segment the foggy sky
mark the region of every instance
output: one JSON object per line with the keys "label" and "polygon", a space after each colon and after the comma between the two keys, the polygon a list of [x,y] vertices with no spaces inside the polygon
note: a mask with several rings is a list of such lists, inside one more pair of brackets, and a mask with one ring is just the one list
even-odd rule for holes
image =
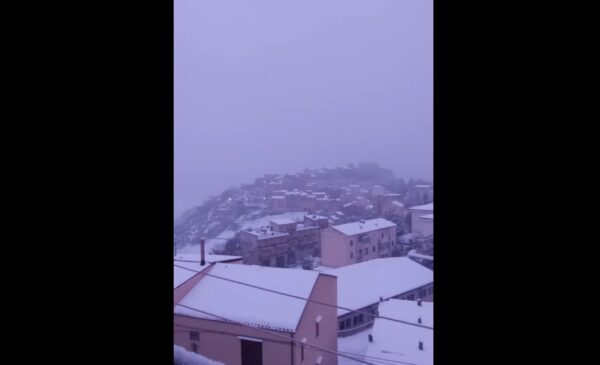
{"label": "foggy sky", "polygon": [[295,1],[273,0],[175,0],[175,150],[175,216],[232,185],[251,182],[264,173],[288,173],[310,168],[346,166],[350,162],[372,161],[393,170],[397,177],[433,179],[433,0],[309,0]]}

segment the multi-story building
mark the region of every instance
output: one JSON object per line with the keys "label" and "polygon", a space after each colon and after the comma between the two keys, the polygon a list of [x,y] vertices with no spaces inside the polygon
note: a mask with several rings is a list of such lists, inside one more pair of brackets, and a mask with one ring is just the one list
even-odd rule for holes
{"label": "multi-story building", "polygon": [[[254,265],[242,265],[217,263],[211,265],[175,289],[174,322],[174,344],[228,365],[260,364],[267,365],[331,364],[337,365],[337,319],[336,315],[337,297],[336,277],[310,270],[297,270],[261,267]],[[283,293],[309,299],[301,300],[277,293]],[[258,291],[256,287],[268,289]]]}
{"label": "multi-story building", "polygon": [[337,311],[338,321],[338,333],[340,337],[351,335],[370,326],[377,314],[380,303],[391,298],[433,302],[433,271],[407,257],[393,257],[391,258],[384,258],[333,269],[319,268],[319,271],[337,277],[338,293],[338,302],[340,307]]}
{"label": "multi-story building", "polygon": [[287,218],[279,218],[271,220],[269,226],[256,229],[251,228],[240,231],[240,248],[246,264],[256,264],[264,266],[287,267],[302,265],[306,258],[320,256],[321,230],[329,225],[329,218],[314,215],[305,217],[303,223],[299,223]]}
{"label": "multi-story building", "polygon": [[396,224],[381,218],[365,220],[330,227],[321,231],[321,262],[323,266],[332,267],[340,267],[376,258],[390,257],[395,244],[396,236]]}
{"label": "multi-story building", "polygon": [[430,236],[433,232],[433,203],[429,203],[424,205],[414,206],[409,209],[411,214],[411,230],[415,235],[426,236]]}

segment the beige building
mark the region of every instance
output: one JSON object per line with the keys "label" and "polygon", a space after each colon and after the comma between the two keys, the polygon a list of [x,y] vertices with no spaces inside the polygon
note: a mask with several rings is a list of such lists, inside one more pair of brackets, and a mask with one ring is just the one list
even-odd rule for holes
{"label": "beige building", "polygon": [[365,220],[330,227],[321,231],[321,265],[335,268],[373,259],[391,256],[391,252],[395,245],[396,233],[396,224],[381,218]]}
{"label": "beige building", "polygon": [[[217,263],[212,264],[175,289],[174,322],[174,344],[228,365],[260,364],[264,365],[337,364],[337,355],[319,349],[337,350],[337,320],[336,316],[337,294],[336,277],[309,270],[298,270],[262,267],[254,265],[242,265]],[[311,302],[279,294],[275,292],[306,298]],[[256,287],[268,289],[259,291]]]}

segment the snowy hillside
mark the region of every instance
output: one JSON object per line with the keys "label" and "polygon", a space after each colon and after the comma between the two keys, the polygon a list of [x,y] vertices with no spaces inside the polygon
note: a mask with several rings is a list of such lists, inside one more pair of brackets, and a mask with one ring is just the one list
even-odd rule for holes
{"label": "snowy hillside", "polygon": [[225,364],[211,360],[203,356],[186,350],[180,346],[174,345],[174,364],[177,365],[225,365]]}

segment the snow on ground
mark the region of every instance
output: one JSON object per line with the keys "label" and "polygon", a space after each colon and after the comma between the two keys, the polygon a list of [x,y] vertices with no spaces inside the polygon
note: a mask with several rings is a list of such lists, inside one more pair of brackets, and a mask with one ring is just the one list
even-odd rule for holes
{"label": "snow on ground", "polygon": [[[354,335],[345,337],[338,337],[338,352],[340,352],[350,356],[352,356],[346,353],[356,354],[354,355],[364,356],[366,352],[368,344],[368,335],[371,329],[369,328]],[[340,356],[338,356],[338,365],[359,365],[360,363],[356,361]]]}
{"label": "snow on ground", "polygon": [[207,358],[203,356],[186,350],[182,347],[174,345],[174,359],[176,364],[187,365],[224,365],[223,363],[214,361]]}

